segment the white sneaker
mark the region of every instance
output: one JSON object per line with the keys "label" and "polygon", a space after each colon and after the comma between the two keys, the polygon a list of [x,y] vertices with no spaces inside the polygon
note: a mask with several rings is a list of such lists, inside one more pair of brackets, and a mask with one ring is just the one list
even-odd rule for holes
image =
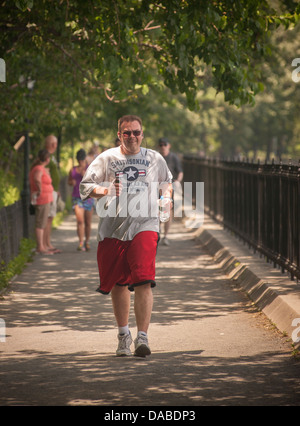
{"label": "white sneaker", "polygon": [[144,357],[151,354],[151,351],[149,347],[148,340],[147,336],[142,335],[138,335],[134,342],[135,346],[135,350],[134,354],[135,356]]}
{"label": "white sneaker", "polygon": [[132,339],[130,331],[129,334],[126,334],[122,335],[118,334],[119,343],[116,352],[116,356],[120,356],[118,357],[125,356],[131,356],[132,354],[130,348],[131,343],[132,345]]}

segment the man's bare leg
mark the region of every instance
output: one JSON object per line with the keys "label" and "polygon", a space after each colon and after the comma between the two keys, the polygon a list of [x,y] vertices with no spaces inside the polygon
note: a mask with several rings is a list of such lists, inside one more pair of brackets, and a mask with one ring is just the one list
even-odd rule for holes
{"label": "man's bare leg", "polygon": [[118,347],[116,351],[116,356],[127,356],[132,354],[130,348],[132,341],[131,333],[130,333],[128,325],[129,318],[130,304],[130,292],[126,286],[116,286],[112,290],[111,295],[114,313],[119,330],[118,338],[119,342]]}
{"label": "man's bare leg", "polygon": [[148,283],[134,288],[135,294],[134,306],[136,319],[137,329],[137,337],[135,340],[135,355],[137,356],[144,357],[151,354],[151,351],[149,347],[147,333],[149,326],[152,312],[153,304],[153,295],[150,282]]}
{"label": "man's bare leg", "polygon": [[129,290],[127,286],[121,286],[115,285],[111,292],[111,295],[114,313],[118,327],[123,327],[127,325],[129,320],[130,303],[130,299],[131,295]]}
{"label": "man's bare leg", "polygon": [[135,287],[134,292],[135,292],[134,307],[136,319],[137,328],[138,332],[141,331],[147,333],[150,322],[152,312],[153,304],[153,295],[150,283]]}

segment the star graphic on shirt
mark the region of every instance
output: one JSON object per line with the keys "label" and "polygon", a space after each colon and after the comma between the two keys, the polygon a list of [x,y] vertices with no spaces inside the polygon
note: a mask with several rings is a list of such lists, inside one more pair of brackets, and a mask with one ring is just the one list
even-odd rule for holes
{"label": "star graphic on shirt", "polygon": [[138,169],[134,167],[128,167],[124,169],[123,172],[126,173],[127,177],[127,180],[136,180],[138,176]]}

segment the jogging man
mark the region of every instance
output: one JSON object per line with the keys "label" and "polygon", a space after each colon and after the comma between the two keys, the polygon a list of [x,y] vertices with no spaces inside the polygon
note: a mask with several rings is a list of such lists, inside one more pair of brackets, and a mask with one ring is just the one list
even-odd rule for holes
{"label": "jogging man", "polygon": [[97,257],[100,280],[100,286],[99,291],[104,294],[111,294],[114,313],[119,331],[118,337],[119,341],[116,356],[122,356],[131,355],[131,349],[132,339],[128,324],[131,298],[131,294],[129,290],[134,291],[134,308],[137,330],[137,336],[134,342],[135,348],[134,355],[143,357],[151,354],[148,342],[148,329],[151,317],[153,302],[152,288],[156,286],[155,277],[155,259],[159,235],[159,224],[157,202],[159,192],[163,193],[165,198],[171,198],[171,188],[172,176],[163,157],[156,151],[141,147],[143,136],[142,121],[140,117],[133,115],[127,115],[120,118],[118,122],[118,137],[121,142],[120,146],[106,150],[102,153],[92,162],[82,180],[80,187],[81,199],[92,197],[98,199],[96,211],[100,217],[98,229],[98,248]]}

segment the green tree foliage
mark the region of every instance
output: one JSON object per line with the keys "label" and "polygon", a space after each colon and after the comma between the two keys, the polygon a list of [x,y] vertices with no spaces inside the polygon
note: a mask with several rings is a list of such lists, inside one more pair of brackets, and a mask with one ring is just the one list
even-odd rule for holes
{"label": "green tree foliage", "polygon": [[264,92],[257,95],[254,107],[244,106],[238,109],[232,108],[224,103],[223,99],[215,99],[214,105],[218,115],[216,130],[214,136],[216,151],[219,147],[219,154],[226,156],[236,156],[265,159],[293,158],[298,159],[300,155],[299,122],[300,94],[300,82],[293,81],[292,74],[296,68],[292,66],[293,60],[299,56],[300,26],[299,24],[287,31],[279,28],[272,35],[272,42],[274,46],[271,57],[262,64],[262,76],[261,81],[264,85]]}
{"label": "green tree foliage", "polygon": [[[206,119],[201,119],[204,148],[208,143],[213,131],[209,127],[211,120],[215,122],[212,112],[205,108],[213,102],[209,97],[202,102],[198,95],[200,90],[206,91],[208,86],[224,94],[225,103],[238,106],[253,104],[255,95],[264,89],[261,83],[263,58],[271,53],[270,34],[279,27],[287,28],[298,21],[300,8],[292,1],[282,1],[277,8],[274,1],[263,0],[221,1],[201,0],[168,0],[160,1],[138,0],[64,0],[60,1],[40,0],[0,0],[0,57],[6,61],[7,75],[6,83],[0,85],[0,129],[2,137],[0,152],[1,164],[13,161],[12,147],[18,136],[26,129],[30,130],[33,151],[37,149],[46,133],[64,130],[63,142],[88,138],[113,128],[120,112],[125,112],[128,105],[140,112],[141,105],[150,112],[153,98],[162,103],[178,107],[171,124],[164,124],[162,129],[178,136],[184,135],[189,124],[189,118],[178,126],[177,120],[184,104],[191,111],[202,111]],[[163,121],[154,111],[152,116],[146,116],[146,125],[155,122],[155,127]],[[166,98],[169,93],[179,96],[180,101]],[[28,88],[28,81],[35,81],[33,91]],[[182,138],[176,142],[179,148],[185,142]],[[149,134],[149,141],[154,144],[154,135]],[[193,140],[193,131],[188,135]]]}

